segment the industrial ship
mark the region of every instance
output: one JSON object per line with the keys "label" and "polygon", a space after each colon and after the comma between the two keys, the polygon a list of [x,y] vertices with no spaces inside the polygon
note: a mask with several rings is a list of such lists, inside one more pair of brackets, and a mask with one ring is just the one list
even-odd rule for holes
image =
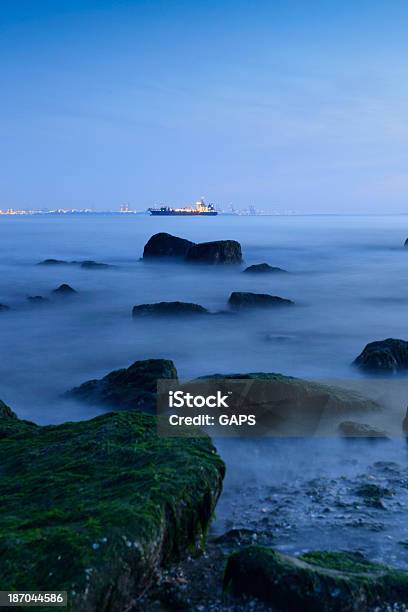
{"label": "industrial ship", "polygon": [[214,216],[218,214],[213,204],[206,205],[202,197],[200,200],[196,202],[195,206],[178,208],[174,208],[166,206],[162,206],[158,208],[149,208],[148,210],[152,216]]}

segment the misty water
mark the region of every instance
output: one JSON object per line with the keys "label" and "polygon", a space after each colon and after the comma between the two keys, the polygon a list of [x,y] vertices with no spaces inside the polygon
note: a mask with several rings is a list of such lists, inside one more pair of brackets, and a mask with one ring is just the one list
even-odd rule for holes
{"label": "misty water", "polygon": [[[5,217],[1,218],[0,301],[12,310],[0,313],[1,341],[0,398],[12,407],[20,417],[44,424],[91,418],[102,409],[61,399],[63,392],[87,380],[145,358],[169,358],[175,361],[181,380],[214,373],[273,372],[322,380],[338,380],[342,385],[367,384],[367,394],[374,393],[351,363],[368,341],[392,337],[408,339],[408,250],[402,247],[408,232],[408,216],[365,217],[357,216],[165,218],[126,215],[77,217]],[[373,559],[408,567],[408,448],[403,437],[394,436],[389,442],[355,443],[334,437],[304,440],[216,441],[228,467],[225,489],[218,506],[214,531],[218,533],[234,527],[247,527],[263,533],[266,540],[278,548],[292,553],[319,548],[360,550]],[[241,242],[246,265],[263,262],[286,269],[290,274],[255,276],[241,274],[241,268],[200,267],[177,263],[147,263],[140,260],[145,241],[157,231],[166,231],[196,241],[232,238]],[[231,291],[266,292],[296,301],[293,308],[203,318],[131,320],[133,305],[168,300],[195,302],[213,311],[225,311]],[[379,393],[386,408],[376,424],[393,433],[397,433],[406,407],[404,386],[393,392],[391,386]],[[75,266],[37,266],[45,258],[99,261],[116,267],[88,270]],[[380,504],[371,504],[358,493],[360,486],[368,483],[381,485],[385,495]],[[69,283],[79,294],[69,298],[56,298],[51,291],[62,283]],[[49,302],[29,303],[27,296],[48,296]]]}

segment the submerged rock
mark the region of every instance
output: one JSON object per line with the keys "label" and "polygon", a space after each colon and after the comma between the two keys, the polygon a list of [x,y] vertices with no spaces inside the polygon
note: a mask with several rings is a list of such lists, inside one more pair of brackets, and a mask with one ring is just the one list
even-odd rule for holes
{"label": "submerged rock", "polygon": [[37,265],[68,265],[72,262],[69,262],[64,260],[60,260],[52,258],[48,258],[50,259],[46,259],[38,263],[40,264]]}
{"label": "submerged rock", "polygon": [[137,361],[129,367],[113,371],[102,378],[90,380],[67,392],[64,396],[95,404],[100,404],[116,410],[141,410],[147,412],[155,412],[156,406],[157,380],[162,379],[171,379],[177,381],[177,371],[172,361],[163,359],[152,359],[148,360]]}
{"label": "submerged rock", "polygon": [[311,552],[296,558],[285,555],[266,547],[252,546],[231,555],[228,560],[224,577],[224,588],[236,595],[245,595],[259,598],[279,610],[286,612],[301,610],[313,612],[371,612],[375,605],[394,602],[405,603],[408,598],[408,572],[369,562],[360,553],[342,552]]}
{"label": "submerged rock", "polygon": [[[265,435],[312,436],[321,431],[325,432],[325,426],[340,417],[364,414],[373,414],[381,412],[382,408],[378,403],[365,397],[356,391],[274,373],[256,372],[250,373],[214,374],[199,378],[186,384],[187,389],[190,384],[194,387],[195,382],[209,382],[213,392],[215,380],[221,393],[226,394],[232,389],[229,381],[234,380],[234,394],[241,393],[245,401],[246,412],[256,415],[257,431],[263,431]],[[242,388],[238,385],[238,381],[242,381]]]}
{"label": "submerged rock", "polygon": [[367,344],[359,356],[355,359],[354,364],[364,370],[374,372],[395,373],[408,369],[408,341],[397,339],[390,338],[380,341],[375,341]]}
{"label": "submerged rock", "polygon": [[4,304],[0,304],[0,312],[9,311],[10,309],[10,307],[8,305]]}
{"label": "submerged rock", "polygon": [[184,257],[190,247],[194,245],[194,243],[188,240],[163,232],[153,235],[144,246],[143,259],[158,257]]}
{"label": "submerged rock", "polygon": [[78,292],[69,285],[65,283],[64,283],[54,290],[53,291],[54,294],[63,295],[70,295],[75,294]]}
{"label": "submerged rock", "polygon": [[41,304],[49,302],[49,299],[40,295],[35,295],[37,296],[28,296],[26,300],[33,304]]}
{"label": "submerged rock", "polygon": [[270,265],[266,263],[262,263],[260,264],[255,264],[248,267],[242,272],[246,273],[250,273],[254,274],[263,273],[287,273],[287,271],[281,268],[277,267],[270,266]]}
{"label": "submerged rock", "polygon": [[88,269],[105,269],[114,267],[109,264],[97,262],[92,260],[85,260],[87,261],[79,262],[81,268]]}
{"label": "submerged rock", "polygon": [[187,261],[192,262],[211,264],[238,264],[242,262],[242,253],[240,243],[234,240],[220,240],[210,242],[200,243],[190,247],[187,252],[185,257]]}
{"label": "submerged rock", "polygon": [[267,294],[262,294],[247,292],[232,292],[227,303],[234,309],[255,308],[266,308],[292,305],[295,303],[291,300]]}
{"label": "submerged rock", "polygon": [[403,432],[407,437],[408,435],[408,408],[407,406],[406,414],[404,418],[402,424],[402,428]]}
{"label": "submerged rock", "polygon": [[345,437],[358,438],[369,438],[384,439],[388,439],[388,436],[386,432],[378,429],[367,424],[355,422],[356,421],[345,421],[339,424],[338,429],[341,435]]}
{"label": "submerged rock", "polygon": [[204,314],[208,314],[208,310],[202,306],[197,304],[175,301],[177,302],[162,302],[150,304],[143,304],[134,306],[132,313],[133,317],[148,316],[154,315],[167,316],[189,315]]}
{"label": "submerged rock", "polygon": [[129,608],[132,602],[148,585],[160,565],[172,562],[202,546],[222,485],[224,466],[208,437],[176,439],[162,439],[156,434],[156,418],[138,412],[107,413],[89,421],[42,427],[19,420],[12,416],[0,417],[0,494],[2,501],[0,520],[0,581],[3,588],[9,591],[29,589],[68,591],[68,610],[86,612],[118,612]]}

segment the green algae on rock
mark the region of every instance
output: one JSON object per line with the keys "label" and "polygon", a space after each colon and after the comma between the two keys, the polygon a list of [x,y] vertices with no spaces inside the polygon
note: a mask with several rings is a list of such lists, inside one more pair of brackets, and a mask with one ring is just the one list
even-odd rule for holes
{"label": "green algae on rock", "polygon": [[171,379],[177,381],[177,371],[173,362],[165,359],[148,359],[134,362],[130,367],[112,371],[101,379],[90,380],[67,392],[65,396],[89,403],[101,404],[115,410],[123,409],[128,410],[134,409],[152,413],[156,410],[157,379]]}
{"label": "green algae on rock", "polygon": [[[175,440],[159,438],[156,432],[156,418],[136,411],[105,414],[89,421],[42,427],[19,420],[2,409],[0,420],[0,494],[2,501],[0,520],[0,583],[5,590],[64,590],[68,591],[69,609],[77,612],[112,611],[123,610],[127,603],[143,590],[160,564],[172,561],[202,544],[222,486],[224,465],[208,438]],[[8,435],[1,436],[3,426]]]}
{"label": "green algae on rock", "polygon": [[228,560],[224,577],[224,588],[236,595],[247,595],[261,599],[277,609],[286,612],[301,610],[305,612],[367,612],[372,610],[374,605],[390,603],[405,603],[408,598],[408,572],[393,569],[382,565],[371,563],[358,553],[336,552],[311,552],[297,558],[284,555],[269,548],[258,546],[251,546],[231,555]]}

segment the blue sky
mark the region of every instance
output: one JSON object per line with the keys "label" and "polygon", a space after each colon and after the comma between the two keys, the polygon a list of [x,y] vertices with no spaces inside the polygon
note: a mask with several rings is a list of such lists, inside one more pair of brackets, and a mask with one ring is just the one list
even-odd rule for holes
{"label": "blue sky", "polygon": [[0,0],[0,69],[2,88],[0,99],[0,208],[65,206],[113,209],[126,201],[139,210],[159,202],[186,204],[203,195],[219,204],[305,212],[408,212],[408,2],[396,0],[285,0],[189,0],[111,1],[103,0]]}

